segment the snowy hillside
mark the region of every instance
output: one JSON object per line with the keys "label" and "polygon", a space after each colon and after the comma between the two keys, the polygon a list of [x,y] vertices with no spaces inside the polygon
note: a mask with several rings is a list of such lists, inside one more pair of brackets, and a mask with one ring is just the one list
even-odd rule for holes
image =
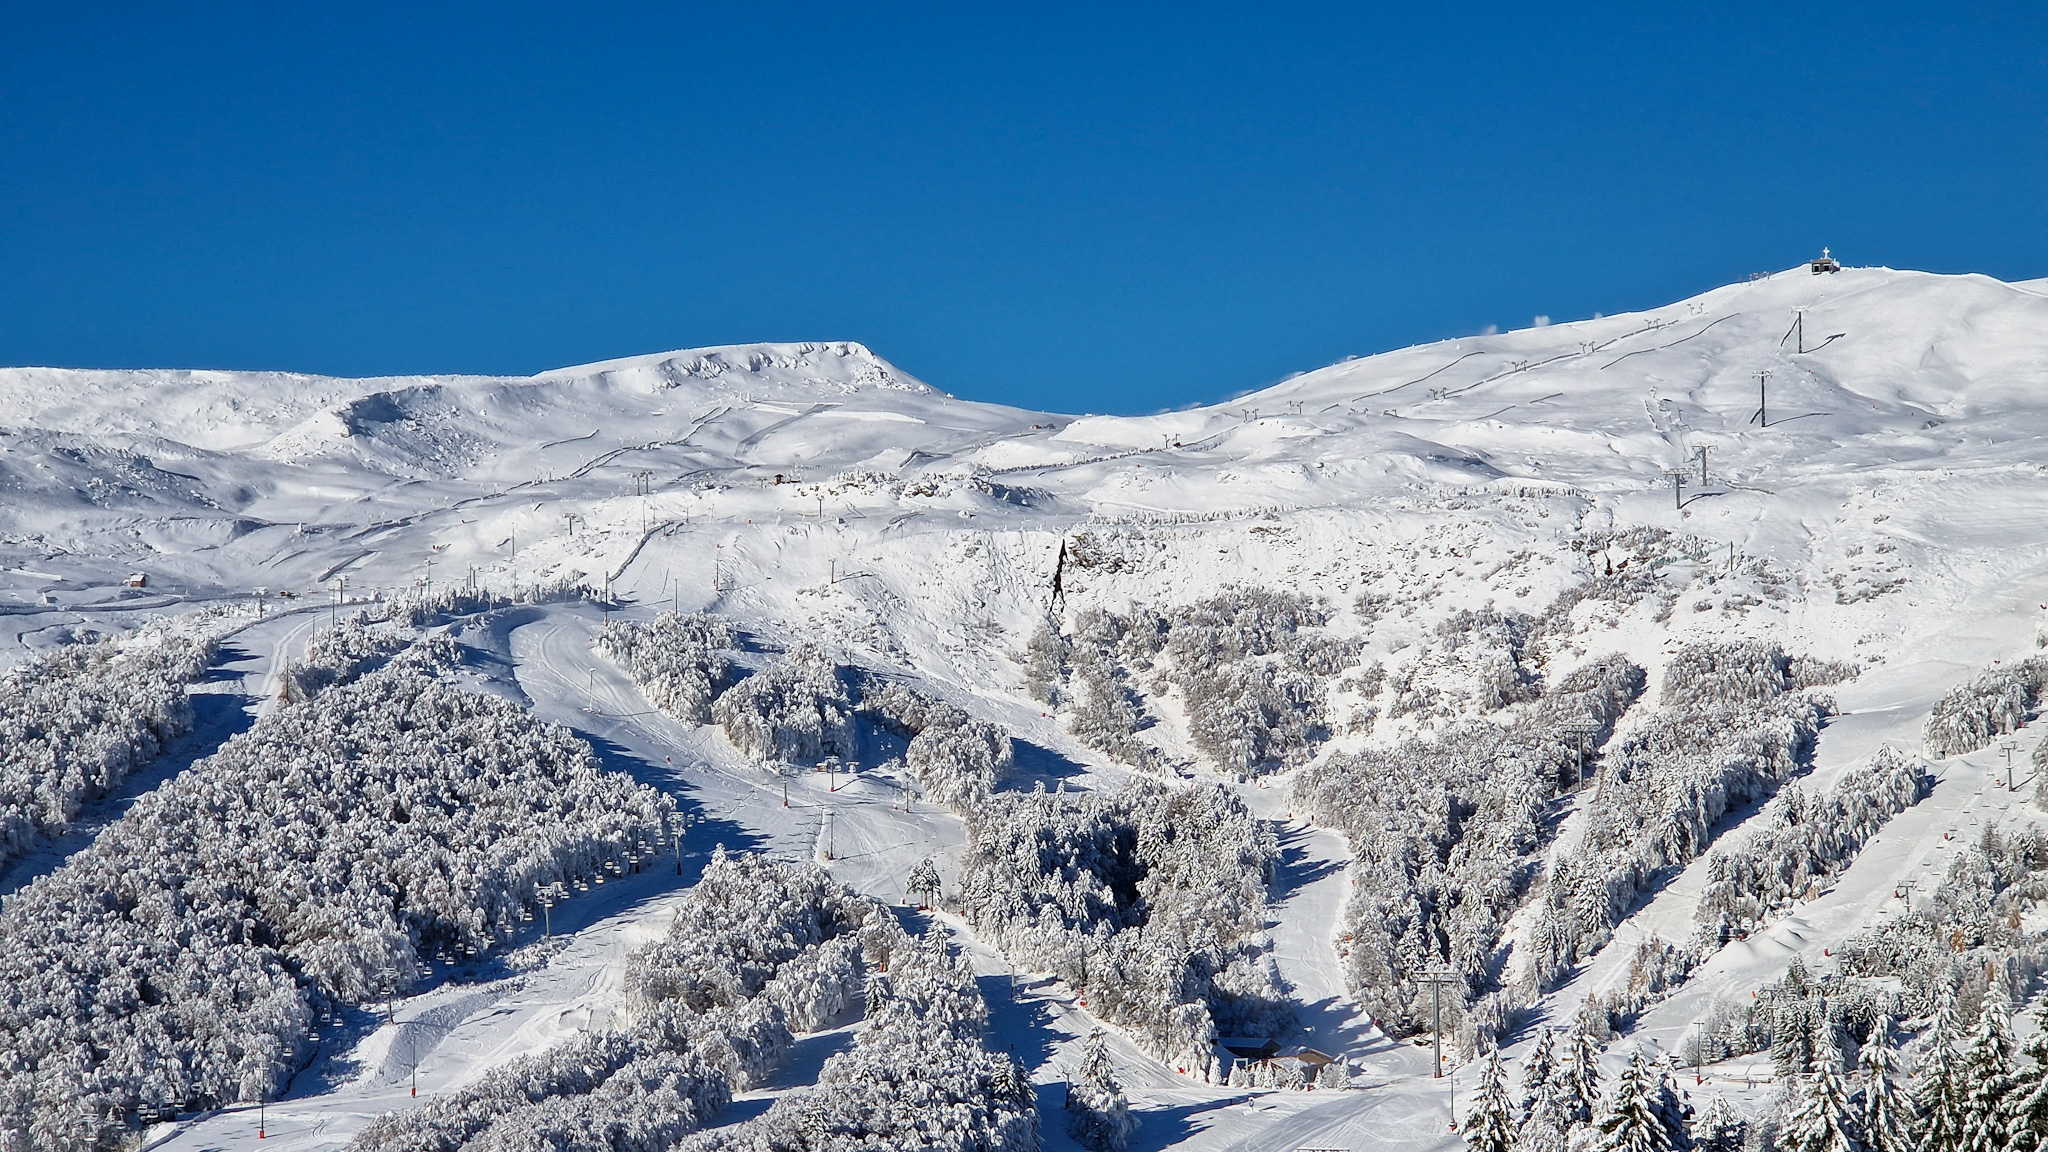
{"label": "snowy hillside", "polygon": [[[289,937],[236,939],[290,1005],[269,1018],[261,1067],[152,1079],[147,1056],[117,1063],[155,1096],[103,1085],[108,1133],[169,1116],[159,1146],[215,1148],[260,1122],[290,1147],[394,1146],[431,1129],[447,1148],[513,1146],[515,1127],[483,1127],[517,1077],[605,1065],[535,1126],[588,1124],[608,1091],[662,1147],[776,1146],[869,1106],[896,1116],[900,1046],[930,1043],[945,1065],[954,1138],[1022,1140],[1013,1072],[1035,1083],[1042,1140],[1135,1148],[1449,1148],[1482,1119],[1486,1055],[1498,1046],[1512,1080],[1558,1044],[1619,1086],[1636,1054],[1708,1066],[1684,1087],[1767,1128],[1795,1077],[1819,1077],[1815,1028],[1849,1060],[1896,1016],[1908,1064],[1923,1061],[1942,1019],[1961,1029],[2035,993],[2048,895],[2033,725],[2048,679],[2048,286],[1854,267],[1813,276],[1804,266],[1658,309],[1408,348],[1343,362],[1222,404],[1147,417],[1067,417],[955,400],[853,343],[733,346],[608,361],[518,379],[0,369],[0,683],[7,837],[0,938],[37,908],[102,884],[178,796],[241,787],[244,750],[356,724],[322,701],[449,690],[504,700],[490,724],[522,733],[527,712],[589,742],[578,796],[653,789],[690,824],[680,843],[650,798],[629,828],[570,805],[554,814],[613,855],[449,816],[467,835],[461,882],[486,895],[435,897],[438,920],[376,906],[376,972]],[[751,927],[704,964],[735,966],[714,1007],[647,989],[676,917],[734,917],[689,888],[719,846],[815,860],[857,897],[792,870],[756,882],[823,925],[773,959],[746,958]],[[44,737],[37,711],[139,695],[144,654],[176,634],[179,682],[204,706],[83,704]],[[1337,1058],[1328,1074],[1288,1061],[1258,1065],[1218,1039],[1270,1040]],[[928,930],[953,956],[890,969],[891,932]],[[1786,1063],[1785,1020],[1826,999],[1838,1014],[1803,1032],[1805,1063]],[[1520,1145],[1561,1149],[1576,1124],[1563,1104]],[[1441,1020],[1449,1080],[1413,1042]],[[562,748],[517,770],[539,780],[586,753]],[[406,675],[409,660],[433,690],[345,687]],[[163,618],[183,619],[79,654],[74,646]]]}

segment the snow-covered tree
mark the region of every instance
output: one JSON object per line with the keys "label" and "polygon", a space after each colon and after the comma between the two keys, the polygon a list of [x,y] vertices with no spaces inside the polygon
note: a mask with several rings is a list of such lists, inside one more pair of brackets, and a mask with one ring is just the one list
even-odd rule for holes
{"label": "snow-covered tree", "polygon": [[1590,1122],[1600,1112],[1601,1096],[1599,1066],[1600,1047],[1593,1035],[1582,1028],[1571,1032],[1569,1047],[1555,1077],[1557,1109],[1565,1122],[1567,1130]]}
{"label": "snow-covered tree", "polygon": [[1934,1019],[1926,1050],[1921,1060],[1913,1101],[1920,1118],[1915,1141],[1918,1152],[1961,1152],[1966,1124],[1966,1086],[1955,1044],[1957,1030],[1955,999],[1952,990],[1944,989]]}
{"label": "snow-covered tree", "polygon": [[[700,1152],[827,1146],[900,1147],[924,1141],[943,1147],[1037,1151],[1036,1115],[1028,1082],[1011,1056],[988,1053],[979,1039],[987,1012],[965,967],[933,941],[913,941],[878,903],[849,893],[816,868],[718,851],[663,937],[627,959],[627,1027],[584,1037],[493,1070],[471,1085],[373,1122],[356,1141],[355,1152],[413,1152],[420,1149],[679,1149]],[[876,947],[895,962],[893,992],[875,1008],[854,1046],[825,1063],[817,1087],[785,1097],[757,1119],[693,1135],[739,1090],[760,1082],[790,1048],[793,1031],[830,1027],[863,968],[873,988],[881,979]]]}
{"label": "snow-covered tree", "polygon": [[1735,930],[1751,928],[1810,892],[1813,886],[1845,869],[1871,837],[1897,814],[1917,803],[1930,792],[1934,781],[1925,763],[1886,747],[1848,772],[1827,792],[1811,799],[1796,786],[1787,786],[1766,808],[1766,824],[1736,847],[1719,849],[1708,860],[1708,884],[1695,909],[1702,945],[1723,943]]}
{"label": "snow-covered tree", "polygon": [[[1487,1013],[1467,1015],[1474,1001],[1498,989],[1496,958],[1505,924],[1538,872],[1546,810],[1563,782],[1574,775],[1586,722],[1600,727],[1591,744],[1596,751],[1610,726],[1644,689],[1644,671],[1622,659],[1596,661],[1563,678],[1507,723],[1474,720],[1448,726],[1431,737],[1329,757],[1302,770],[1294,785],[1295,807],[1348,834],[1354,856],[1352,896],[1343,914],[1349,941],[1345,980],[1383,1026],[1401,1035],[1427,1027],[1430,998],[1418,978],[1445,955],[1465,980],[1446,991],[1461,1044],[1492,1046],[1513,1023],[1515,1000],[1495,1001]],[[1539,919],[1536,968],[1553,975],[1572,962],[1577,929],[1553,934],[1543,930],[1556,921]],[[1550,887],[1564,891],[1555,873]]]}
{"label": "snow-covered tree", "polygon": [[[1778,1076],[1787,1081],[1813,1073],[1818,1066],[1834,1062],[1825,1034],[1828,1029],[1817,1002],[1802,995],[1775,1003],[1771,1022],[1773,1062]],[[1803,992],[1803,969],[1795,955],[1785,983]]]}
{"label": "snow-covered tree", "polygon": [[1679,1152],[1693,1152],[1691,1133],[1695,1115],[1687,1097],[1677,1084],[1669,1061],[1660,1061],[1656,1068],[1656,1079],[1652,1096],[1653,1107],[1664,1124],[1673,1148]]}
{"label": "snow-covered tree", "polygon": [[852,720],[854,706],[839,667],[821,649],[799,643],[766,670],[744,679],[720,695],[712,706],[712,716],[737,749],[762,761],[814,762],[831,755],[849,756],[856,751]]}
{"label": "snow-covered tree", "polygon": [[689,724],[710,723],[713,701],[731,682],[734,667],[727,653],[737,645],[737,633],[730,623],[714,615],[664,612],[647,624],[623,620],[609,623],[598,637],[597,649],[623,666],[655,707]]}
{"label": "snow-covered tree", "polygon": [[1518,1107],[1510,1097],[1498,1049],[1492,1049],[1487,1055],[1482,1067],[1477,1098],[1465,1115],[1462,1132],[1466,1145],[1475,1152],[1511,1152],[1516,1140]]}
{"label": "snow-covered tree", "polygon": [[1025,686],[1029,696],[1040,703],[1050,705],[1057,703],[1058,690],[1066,673],[1068,650],[1066,642],[1049,625],[1041,624],[1028,643],[1025,658]]}
{"label": "snow-covered tree", "polygon": [[170,742],[190,731],[195,719],[186,691],[214,661],[217,647],[212,640],[186,635],[163,623],[129,635],[67,645],[7,670],[0,678],[0,864],[41,840],[67,831],[87,804],[107,794],[159,755]]}
{"label": "snow-covered tree", "polygon": [[1083,1146],[1102,1152],[1118,1152],[1127,1147],[1137,1122],[1131,1115],[1107,1049],[1106,1034],[1096,1027],[1087,1038],[1080,1063],[1070,1078],[1066,1106],[1071,1115],[1070,1132]]}
{"label": "snow-covered tree", "polygon": [[1831,1060],[1823,1060],[1809,1077],[1799,1101],[1779,1133],[1779,1146],[1789,1152],[1865,1152],[1856,1108]]}
{"label": "snow-covered tree", "polygon": [[1692,1126],[1692,1141],[1696,1152],[1739,1152],[1744,1146],[1749,1123],[1723,1095],[1716,1094],[1699,1114]]}
{"label": "snow-covered tree", "polygon": [[1564,1080],[1564,1068],[1557,1051],[1557,1030],[1545,1027],[1539,1033],[1529,1055],[1525,1058],[1522,1074],[1522,1094],[1526,1107],[1517,1134],[1517,1146],[1524,1152],[1562,1152],[1575,1115],[1582,1111],[1568,1103]]}
{"label": "snow-covered tree", "polygon": [[0,1100],[0,1131],[28,1131],[54,1112],[73,1122],[89,1105],[98,1128],[85,1143],[112,1141],[135,1109],[188,1100],[215,1105],[272,1093],[306,1052],[314,1013],[407,986],[423,969],[423,956],[453,947],[486,952],[507,940],[543,885],[594,877],[636,843],[657,836],[673,803],[622,774],[605,772],[582,741],[500,697],[466,693],[439,676],[445,648],[425,643],[358,680],[275,711],[136,803],[87,849],[11,896],[0,917]]}
{"label": "snow-covered tree", "polygon": [[2044,999],[2036,1012],[2036,1023],[2039,1029],[2024,1047],[2024,1055],[2033,1062],[2033,1068],[2018,1073],[2019,1089],[2009,1098],[2006,1134],[2010,1152],[2039,1152],[2048,1145],[2048,999]]}
{"label": "snow-covered tree", "polygon": [[1126,615],[1089,607],[1076,614],[1068,636],[1037,635],[1027,650],[1026,683],[1036,699],[1058,702],[1069,729],[1085,744],[1142,767],[1154,758],[1136,734],[1147,725],[1143,697],[1178,692],[1181,711],[1189,718],[1189,740],[1211,765],[1226,772],[1265,772],[1302,763],[1329,733],[1325,713],[1329,679],[1355,658],[1354,646],[1321,633],[1331,616],[1323,603],[1291,592],[1232,586],[1203,601],[1162,612],[1133,607]]}
{"label": "snow-covered tree", "polygon": [[1897,1054],[1892,1035],[1892,1020],[1884,1016],[1872,1027],[1869,1037],[1860,1047],[1858,1061],[1863,1083],[1859,1121],[1861,1134],[1869,1152],[1912,1152],[1916,1115],[1910,1094],[1898,1080]]}
{"label": "snow-covered tree", "polygon": [[1540,1030],[1528,1054],[1524,1057],[1521,1073],[1522,1097],[1525,1102],[1523,1119],[1533,1118],[1545,1110],[1558,1066],[1554,1028],[1546,1027]]}
{"label": "snow-covered tree", "polygon": [[[1774,649],[1738,645],[1680,652],[1666,674],[1666,706],[1608,748],[1602,770],[1605,784],[1592,804],[1581,844],[1553,874],[1567,877],[1572,891],[1559,905],[1568,910],[1569,959],[1588,955],[1607,940],[1617,917],[1667,868],[1692,861],[1711,844],[1721,819],[1733,806],[1769,795],[1803,769],[1810,757],[1823,712],[1822,702],[1800,693],[1792,662]],[[1716,671],[1679,676],[1676,669],[1685,664],[1707,665]]]}
{"label": "snow-covered tree", "polygon": [[1007,733],[992,723],[970,718],[965,711],[897,682],[871,680],[862,693],[860,711],[886,730],[910,740],[902,762],[928,798],[952,810],[963,813],[985,798],[1010,771],[1014,762],[1013,742]]}
{"label": "snow-covered tree", "polygon": [[941,887],[940,878],[931,858],[926,857],[913,866],[907,881],[906,890],[919,898],[921,908],[935,902]]}
{"label": "snow-covered tree", "polygon": [[2008,1004],[2003,992],[2003,981],[1994,981],[1962,1061],[1963,1093],[1960,1145],[1964,1152],[2006,1152],[2011,1105],[2020,1087],[2015,1072],[2016,1045],[2011,1029]]}
{"label": "snow-covered tree", "polygon": [[1615,1083],[1604,1111],[1595,1126],[1598,1135],[1594,1147],[1601,1152],[1668,1152],[1689,1147],[1689,1136],[1680,1117],[1673,1115],[1670,1107],[1662,1098],[1658,1075],[1638,1048]]}
{"label": "snow-covered tree", "polygon": [[2025,721],[2028,713],[2041,701],[2044,684],[2048,684],[2048,658],[2038,657],[1988,670],[1965,684],[1958,686],[1936,703],[1925,726],[1923,738],[1931,756],[1945,758],[1985,747],[1998,737],[2016,731]]}
{"label": "snow-covered tree", "polygon": [[968,811],[968,847],[955,888],[955,901],[975,930],[1020,966],[1052,972],[1088,994],[1090,1011],[1121,1027],[1148,1053],[1182,1068],[1208,1051],[1215,1029],[1236,1034],[1275,1034],[1291,1020],[1265,928],[1268,912],[1266,888],[1279,856],[1273,837],[1228,790],[1215,787],[1174,790],[1147,781],[1114,793],[1000,793]]}

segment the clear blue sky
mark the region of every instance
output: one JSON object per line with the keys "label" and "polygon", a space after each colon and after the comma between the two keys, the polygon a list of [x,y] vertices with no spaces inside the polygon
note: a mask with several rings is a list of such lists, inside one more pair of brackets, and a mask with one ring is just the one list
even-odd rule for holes
{"label": "clear blue sky", "polygon": [[10,5],[0,46],[0,364],[290,368],[338,374],[462,371],[514,373],[669,348],[763,340],[858,339],[937,386],[965,396],[1068,411],[1140,412],[1218,398],[1347,356],[1481,330],[1655,305],[1832,247],[1846,261],[2023,278],[2048,274],[2048,24],[2039,5],[1772,4],[1728,5],[927,6],[841,5]]}

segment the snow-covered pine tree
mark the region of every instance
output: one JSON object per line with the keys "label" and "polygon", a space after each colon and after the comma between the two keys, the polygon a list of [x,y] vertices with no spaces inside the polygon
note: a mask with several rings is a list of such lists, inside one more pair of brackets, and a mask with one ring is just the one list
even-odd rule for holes
{"label": "snow-covered pine tree", "polygon": [[1489,1052],[1482,1070],[1478,1098],[1465,1118],[1463,1133],[1466,1144],[1473,1152],[1511,1152],[1515,1142],[1517,1108],[1509,1095],[1498,1049]]}
{"label": "snow-covered pine tree", "polygon": [[2048,1147],[2048,998],[2044,998],[2033,1015],[2041,1030],[2025,1043],[2023,1051],[2034,1064],[2034,1069],[2015,1073],[2020,1086],[2005,1102],[2005,1147],[2008,1152],[2039,1152]]}
{"label": "snow-covered pine tree", "polygon": [[1657,1101],[1657,1075],[1638,1048],[1617,1081],[1609,1098],[1607,1109],[1596,1124],[1598,1135],[1593,1147],[1600,1152],[1669,1152],[1674,1146],[1674,1137],[1683,1135],[1671,1131]]}
{"label": "snow-covered pine tree", "polygon": [[936,902],[941,886],[939,875],[931,858],[927,857],[918,862],[911,870],[907,883],[907,891],[919,898],[919,908],[925,908]]}
{"label": "snow-covered pine tree", "polygon": [[1935,1016],[1927,1052],[1922,1060],[1914,1095],[1914,1105],[1920,1116],[1915,1143],[1918,1152],[1960,1152],[1964,1122],[1964,1086],[1955,1040],[1957,1030],[1954,990],[1943,988]]}
{"label": "snow-covered pine tree", "polygon": [[1528,1055],[1523,1059],[1522,1076],[1523,1096],[1527,1103],[1525,1117],[1533,1116],[1539,1111],[1540,1103],[1556,1073],[1557,1065],[1554,1029],[1546,1027],[1540,1031]]}
{"label": "snow-covered pine tree", "polygon": [[1562,1083],[1563,1068],[1559,1063],[1555,1029],[1544,1028],[1523,1063],[1522,1080],[1525,1109],[1518,1129],[1517,1152],[1562,1152],[1570,1123],[1565,1113]]}
{"label": "snow-covered pine tree", "polygon": [[1821,1024],[1816,1004],[1806,996],[1807,986],[1806,974],[1799,958],[1795,956],[1782,982],[1788,996],[1776,1005],[1771,1018],[1772,1056],[1778,1078],[1782,1083],[1812,1073],[1825,1056],[1817,1031]]}
{"label": "snow-covered pine tree", "polygon": [[1823,1060],[1809,1079],[1796,1107],[1779,1133],[1778,1146],[1786,1152],[1866,1152],[1858,1127],[1856,1109],[1831,1061]]}
{"label": "snow-covered pine tree", "polygon": [[1873,1025],[1859,1053],[1859,1068],[1865,1082],[1860,1096],[1861,1132],[1868,1152],[1912,1152],[1915,1115],[1910,1094],[1897,1080],[1897,1055],[1892,1036],[1892,1020],[1881,1016]]}
{"label": "snow-covered pine tree", "polygon": [[1070,1083],[1066,1107],[1071,1114],[1070,1131],[1078,1142],[1098,1152],[1119,1152],[1126,1147],[1136,1124],[1114,1072],[1104,1031],[1098,1027],[1087,1038],[1081,1063]]}
{"label": "snow-covered pine tree", "polygon": [[2008,1100],[2007,1131],[2008,1152],[2039,1152],[2048,1145],[2048,999],[2044,999],[2035,1012],[2040,1031],[2025,1044],[2024,1054],[2034,1062],[2033,1070],[2019,1074],[2021,1086]]}
{"label": "snow-covered pine tree", "polygon": [[1555,1099],[1567,1134],[1573,1128],[1590,1122],[1597,1113],[1601,1099],[1598,1064],[1600,1048],[1593,1035],[1581,1027],[1571,1034],[1570,1047],[1554,1081],[1556,1086]]}
{"label": "snow-covered pine tree", "polygon": [[1656,1069],[1656,1078],[1651,1097],[1652,1105],[1669,1135],[1671,1148],[1678,1152],[1692,1152],[1691,1130],[1693,1111],[1673,1080],[1670,1063],[1661,1061]]}
{"label": "snow-covered pine tree", "polygon": [[2003,980],[1994,980],[1963,1062],[1962,1120],[1960,1145],[1964,1152],[2006,1152],[2010,1100],[2017,1094],[2018,1084],[2014,1076],[2015,1050]]}
{"label": "snow-covered pine tree", "polygon": [[1005,1053],[997,1056],[990,1074],[991,1094],[1021,1111],[1031,1109],[1034,1096],[1028,1073],[1013,1054]]}
{"label": "snow-covered pine tree", "polygon": [[1748,1126],[1747,1122],[1724,1096],[1717,1094],[1708,1103],[1693,1123],[1692,1136],[1695,1152],[1739,1152],[1743,1148]]}
{"label": "snow-covered pine tree", "polygon": [[867,1017],[872,1018],[880,1014],[890,995],[887,976],[877,971],[870,971],[865,981],[864,1010]]}

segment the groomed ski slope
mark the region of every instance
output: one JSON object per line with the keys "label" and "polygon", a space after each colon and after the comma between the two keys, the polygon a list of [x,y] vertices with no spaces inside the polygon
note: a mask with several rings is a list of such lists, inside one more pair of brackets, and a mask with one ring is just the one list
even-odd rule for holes
{"label": "groomed ski slope", "polygon": [[[1061,546],[1089,535],[1113,561],[1063,570],[1064,610],[1191,602],[1235,582],[1308,592],[1342,607],[1371,588],[1411,592],[1412,608],[1362,631],[1366,659],[1400,660],[1449,612],[1484,604],[1533,613],[1607,561],[1571,543],[1606,530],[1657,527],[1690,543],[1659,571],[1673,607],[1574,616],[1578,656],[1623,652],[1652,671],[1688,640],[1757,638],[1862,667],[1821,736],[1813,780],[1823,784],[1885,743],[1914,751],[1931,702],[1990,662],[2032,654],[2048,616],[2048,298],[2034,285],[1868,268],[1815,278],[1802,268],[1651,311],[1434,344],[1335,365],[1225,404],[1150,417],[1061,417],[952,400],[854,344],[747,346],[634,358],[521,378],[340,379],[236,373],[0,371],[0,469],[18,497],[0,510],[0,647],[13,656],[162,612],[215,603],[288,610],[240,633],[228,664],[258,708],[330,599],[454,579],[506,589],[564,582],[604,587],[637,618],[671,606],[726,614],[763,647],[822,641],[849,663],[900,676],[1010,730],[1019,742],[1019,780],[1111,787],[1128,772],[1082,746],[1022,690],[1018,655],[1046,613]],[[697,817],[682,862],[611,882],[554,910],[555,942],[528,941],[504,966],[450,971],[437,986],[342,1028],[267,1117],[266,1147],[338,1147],[375,1114],[446,1089],[579,1028],[606,1027],[626,951],[652,934],[713,843],[807,858],[830,846],[835,877],[894,903],[914,862],[931,855],[950,884],[963,838],[958,820],[874,780],[794,779],[788,794],[716,734],[662,717],[592,644],[600,609],[560,604],[514,608],[457,629],[481,681],[588,737],[609,764],[674,793]],[[1273,894],[1275,955],[1304,1010],[1299,1042],[1341,1051],[1362,1073],[1354,1092],[1270,1093],[1199,1086],[1117,1043],[1142,1148],[1449,1148],[1451,1106],[1471,1074],[1432,1081],[1427,1049],[1388,1041],[1344,998],[1334,936],[1346,889],[1342,837],[1290,817],[1284,777],[1233,786],[1280,832],[1285,861]],[[1989,783],[2004,757],[1992,748],[1943,763],[1932,796],[1894,820],[1820,899],[1713,958],[1630,1037],[1671,1051],[1713,998],[1744,998],[1797,954],[1813,969],[1843,937],[1888,915],[1905,880],[1931,876],[1976,828],[2040,819],[2039,809]],[[1015,1000],[1003,960],[942,913],[934,918],[981,972],[998,1031],[1034,1071],[1050,1146],[1066,1146],[1056,1087],[1092,1021],[1064,987],[1025,973]],[[1637,939],[1688,932],[1699,862],[1654,892],[1601,954],[1544,1003],[1552,1023],[1622,977]],[[220,1149],[254,1138],[254,1108],[154,1131],[154,1147]],[[811,1038],[784,1080],[795,1086],[844,1035]],[[1755,1104],[1770,1090],[1724,1079],[1696,1088]],[[1185,726],[1170,716],[1150,738],[1184,751]],[[1325,747],[1397,738],[1386,724]],[[1786,341],[1798,307],[1809,353]]]}

